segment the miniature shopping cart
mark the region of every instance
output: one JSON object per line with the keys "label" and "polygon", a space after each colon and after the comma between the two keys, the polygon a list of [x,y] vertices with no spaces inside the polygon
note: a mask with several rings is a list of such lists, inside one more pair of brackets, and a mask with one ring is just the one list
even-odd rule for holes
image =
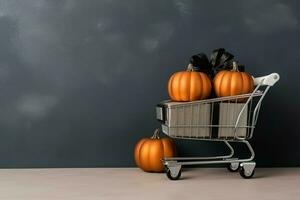
{"label": "miniature shopping cart", "polygon": [[[280,78],[278,73],[274,73],[258,78],[254,78],[255,88],[252,93],[240,95],[217,98],[190,102],[180,102],[164,101],[157,105],[156,110],[156,117],[162,124],[162,132],[173,138],[184,139],[198,140],[219,141],[224,142],[230,151],[230,155],[225,155],[209,157],[165,157],[162,161],[166,169],[167,177],[172,180],[176,180],[180,178],[182,165],[215,164],[226,164],[229,171],[234,172],[239,171],[241,176],[245,178],[250,178],[254,175],[254,171],[256,163],[253,161],[255,154],[248,140],[252,138],[262,101],[268,91]],[[248,158],[234,158],[234,150],[230,143],[233,142],[239,142],[245,144],[249,149],[251,156]]]}

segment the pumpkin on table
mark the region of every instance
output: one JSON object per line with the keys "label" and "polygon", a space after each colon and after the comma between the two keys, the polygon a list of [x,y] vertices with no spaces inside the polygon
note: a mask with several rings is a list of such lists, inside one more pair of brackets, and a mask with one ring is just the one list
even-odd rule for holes
{"label": "pumpkin on table", "polygon": [[176,156],[176,147],[174,141],[169,138],[160,138],[159,135],[159,129],[156,129],[152,137],[150,138],[144,138],[142,139],[136,144],[134,152],[135,161],[138,167],[147,172],[162,172],[164,171],[164,167],[161,159],[165,157],[172,157]]}
{"label": "pumpkin on table", "polygon": [[211,93],[211,88],[212,88],[210,79],[208,77],[205,73],[196,71],[193,70],[193,67],[190,63],[187,70],[174,73],[170,78],[168,82],[168,91],[170,98],[174,101],[192,101],[205,99],[209,97]]}
{"label": "pumpkin on table", "polygon": [[233,62],[233,68],[231,71],[225,70],[218,72],[216,76],[214,77],[213,84],[214,90],[217,97],[221,97],[238,95],[250,93],[254,90],[254,82],[252,76],[245,72],[242,72],[238,71],[238,66],[236,62]]}

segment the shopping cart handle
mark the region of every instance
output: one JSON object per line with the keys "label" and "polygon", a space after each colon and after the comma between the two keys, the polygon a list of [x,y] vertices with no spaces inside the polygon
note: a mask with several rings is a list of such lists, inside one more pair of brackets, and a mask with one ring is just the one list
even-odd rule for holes
{"label": "shopping cart handle", "polygon": [[265,76],[254,78],[253,77],[254,83],[255,85],[262,84],[260,85],[273,86],[280,78],[280,77],[278,73],[272,73],[270,74]]}

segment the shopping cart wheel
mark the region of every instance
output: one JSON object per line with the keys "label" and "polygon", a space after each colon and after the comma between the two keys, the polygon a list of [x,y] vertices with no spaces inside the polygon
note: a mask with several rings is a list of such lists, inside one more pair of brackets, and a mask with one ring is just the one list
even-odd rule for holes
{"label": "shopping cart wheel", "polygon": [[239,163],[237,162],[231,162],[233,163],[228,163],[226,167],[227,167],[228,171],[232,172],[236,172],[239,171]]}
{"label": "shopping cart wheel", "polygon": [[252,178],[255,172],[255,167],[256,163],[254,162],[249,162],[247,163],[241,163],[239,170],[240,175],[244,178],[247,179]]}
{"label": "shopping cart wheel", "polygon": [[171,180],[178,180],[180,178],[181,174],[181,165],[179,164],[175,161],[170,161],[165,164],[165,168],[167,177]]}
{"label": "shopping cart wheel", "polygon": [[178,180],[181,176],[181,169],[176,173],[177,172],[172,172],[172,170],[171,169],[167,169],[166,173],[167,177],[171,180]]}

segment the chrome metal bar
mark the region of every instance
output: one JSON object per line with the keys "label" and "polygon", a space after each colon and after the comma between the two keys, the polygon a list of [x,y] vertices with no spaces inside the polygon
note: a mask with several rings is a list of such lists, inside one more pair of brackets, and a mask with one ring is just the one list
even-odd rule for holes
{"label": "chrome metal bar", "polygon": [[193,161],[186,161],[188,162],[182,161],[177,161],[177,164],[184,165],[194,165],[209,164],[213,164],[230,163],[234,161],[237,162],[248,162],[253,160],[255,156],[255,155],[254,151],[252,147],[248,141],[244,140],[245,141],[239,141],[245,143],[249,150],[251,154],[252,155],[248,158],[242,159],[230,159],[230,158],[223,160],[207,160],[201,161],[203,160]]}
{"label": "chrome metal bar", "polygon": [[[251,126],[251,118],[252,110],[253,102],[255,97],[253,97],[250,102],[250,107],[248,109],[248,113],[247,120],[246,124],[249,126]],[[246,135],[247,138],[251,137],[250,136],[250,132],[251,128],[247,128]]]}
{"label": "chrome metal bar", "polygon": [[[254,125],[255,126],[257,121],[260,108],[262,101],[264,98],[266,94],[270,88],[272,86],[267,86],[264,91],[257,104],[254,110],[252,120],[252,125]],[[254,128],[252,128],[251,131],[249,138],[250,140],[253,136],[253,134]]]}
{"label": "chrome metal bar", "polygon": [[176,139],[191,140],[206,141],[211,141],[215,142],[216,141],[220,141],[225,142],[223,141],[234,142],[240,142],[240,140],[236,140],[234,137],[225,139],[223,138],[205,138],[191,137],[191,138],[183,136],[177,136],[169,135],[169,137]]}
{"label": "chrome metal bar", "polygon": [[[178,128],[189,127],[218,127],[231,128],[235,128],[235,126],[236,125],[173,125],[172,127]],[[245,125],[247,126],[237,126],[236,128],[251,128],[254,126],[249,126]]]}
{"label": "chrome metal bar", "polygon": [[240,119],[244,111],[248,104],[249,104],[250,100],[252,100],[253,96],[256,92],[260,88],[261,84],[258,84],[257,86],[251,94],[247,100],[245,104],[241,110],[237,118],[235,125],[234,131],[234,135],[236,139],[242,140],[246,139],[247,136],[243,137],[238,136],[237,133],[237,127]]}
{"label": "chrome metal bar", "polygon": [[251,154],[250,158],[246,159],[244,159],[240,162],[245,162],[252,161],[255,157],[255,153],[250,143],[246,140],[245,140],[241,142],[245,143],[249,150]]}
{"label": "chrome metal bar", "polygon": [[231,153],[228,155],[228,158],[232,157],[234,154],[234,149],[233,148],[228,141],[224,140],[224,142],[230,150]]}
{"label": "chrome metal bar", "polygon": [[[238,95],[232,96],[221,97],[209,99],[201,100],[197,101],[185,102],[172,102],[172,107],[184,107],[190,104],[197,104],[212,103],[226,101],[231,101],[233,100],[246,98],[251,96],[253,97],[257,96],[261,96],[262,94],[262,92],[258,90],[254,91],[251,93]],[[160,103],[169,103],[172,101],[164,101]]]}
{"label": "chrome metal bar", "polygon": [[[203,161],[195,161],[183,162],[179,162],[181,161],[177,162],[177,163],[181,165],[194,165],[209,164],[216,164],[227,163],[231,163],[232,161],[233,160],[227,159],[229,160],[219,160]],[[233,161],[238,161],[239,160],[235,160]]]}

